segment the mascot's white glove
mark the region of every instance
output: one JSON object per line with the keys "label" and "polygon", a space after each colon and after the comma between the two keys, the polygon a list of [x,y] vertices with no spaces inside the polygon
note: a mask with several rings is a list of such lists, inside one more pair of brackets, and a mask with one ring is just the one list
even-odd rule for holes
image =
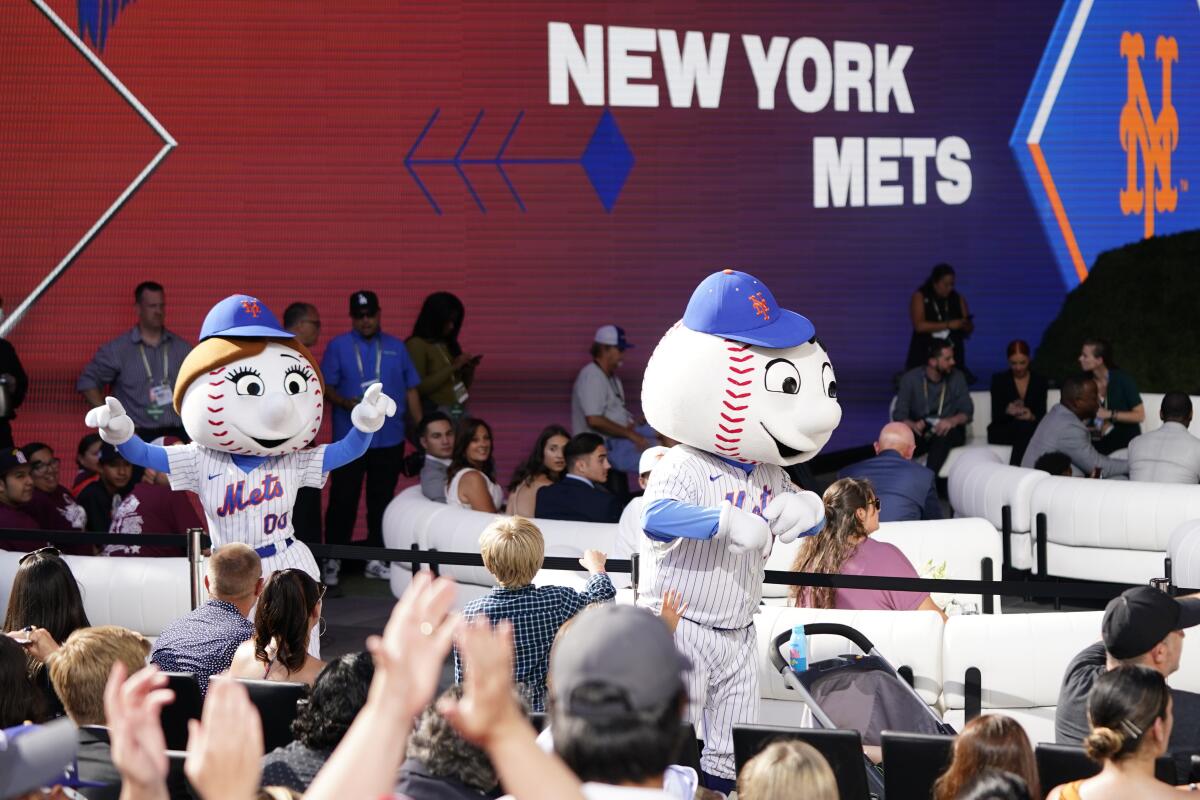
{"label": "mascot's white glove", "polygon": [[385,418],[394,416],[397,410],[396,402],[388,396],[382,393],[382,383],[373,383],[366,391],[362,399],[353,409],[351,413],[352,423],[356,429],[368,433],[373,433],[379,430],[383,426]]}
{"label": "mascot's white glove", "polygon": [[105,400],[105,404],[91,409],[85,417],[85,424],[90,427],[97,428],[99,434],[103,441],[113,445],[120,445],[130,440],[134,434],[134,424],[132,420],[126,413],[120,401],[114,397],[108,396]]}
{"label": "mascot's white glove", "polygon": [[810,530],[815,534],[823,525],[825,517],[823,501],[814,492],[804,491],[803,492],[781,494],[771,499],[764,512],[764,517],[768,521],[771,533],[776,536],[781,543],[789,544]]}
{"label": "mascot's white glove", "polygon": [[728,537],[730,551],[736,554],[756,551],[761,552],[764,557],[768,554],[771,544],[771,532],[766,520],[755,514],[747,512],[735,507],[728,501],[724,501],[721,506],[720,518],[717,535]]}

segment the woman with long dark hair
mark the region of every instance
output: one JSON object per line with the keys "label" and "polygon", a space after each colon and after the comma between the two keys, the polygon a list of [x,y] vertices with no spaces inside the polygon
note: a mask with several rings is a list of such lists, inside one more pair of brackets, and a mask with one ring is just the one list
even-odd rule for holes
{"label": "woman with long dark hair", "polygon": [[[826,518],[824,527],[815,535],[805,539],[792,566],[792,571],[834,574],[918,578],[917,572],[901,551],[893,545],[872,539],[870,535],[879,530],[879,514],[882,504],[868,480],[844,478],[833,483],[823,494]],[[797,586],[792,588],[791,597],[795,605],[814,608],[912,610],[930,610],[943,614],[927,593]]]}
{"label": "woman with long dark hair", "polygon": [[254,636],[242,644],[235,653],[229,672],[234,677],[313,684],[325,663],[306,652],[313,629],[318,625],[321,617],[324,588],[302,569],[290,568],[272,573],[259,597],[254,616]]}
{"label": "woman with long dark hair", "polygon": [[1129,798],[1150,800],[1179,797],[1178,789],[1155,779],[1155,760],[1166,753],[1173,725],[1172,698],[1164,676],[1155,669],[1141,665],[1118,667],[1099,676],[1088,696],[1088,716],[1091,729],[1083,744],[1089,757],[1101,765],[1100,773],[1090,778],[1061,785],[1051,791],[1046,800],[1125,800]]}
{"label": "woman with long dark hair", "polygon": [[934,800],[956,800],[981,771],[988,768],[1010,772],[1022,778],[1032,796],[1042,798],[1036,761],[1029,739],[1019,723],[1011,718],[1000,715],[983,715],[970,721],[955,740],[951,764],[934,785]]}
{"label": "woman with long dark hair", "polygon": [[42,692],[30,676],[28,657],[22,645],[14,638],[0,635],[0,730],[20,725],[27,721],[36,723],[44,720],[44,700]]}
{"label": "woman with long dark hair", "polygon": [[956,274],[952,266],[940,262],[933,267],[929,276],[914,293],[910,300],[910,320],[913,328],[905,370],[924,365],[933,342],[937,340],[948,340],[953,344],[956,366],[963,372],[968,384],[974,383],[975,377],[967,368],[965,360],[965,340],[973,331],[974,326],[966,299],[955,290]]}
{"label": "woman with long dark hair", "polygon": [[570,439],[569,433],[561,425],[551,424],[541,431],[528,458],[516,469],[508,488],[509,495],[507,509],[508,513],[529,518],[534,516],[537,492],[541,488],[560,480],[565,472],[566,462],[562,451]]}
{"label": "woman with long dark hair", "polygon": [[495,481],[495,468],[492,445],[492,431],[489,425],[481,419],[469,417],[461,421],[455,434],[455,442],[447,475],[446,503],[451,506],[496,514],[503,506],[503,492]]}
{"label": "woman with long dark hair", "polygon": [[1101,405],[1095,416],[1101,438],[1093,444],[1097,451],[1106,455],[1128,446],[1131,440],[1141,433],[1141,424],[1145,419],[1145,408],[1139,391],[1131,375],[1117,367],[1113,353],[1113,346],[1105,339],[1094,338],[1083,341],[1078,359],[1081,369],[1095,378]]}
{"label": "woman with long dark hair", "polygon": [[991,381],[990,393],[992,420],[987,429],[988,443],[1012,446],[1010,465],[1019,466],[1037,425],[1046,414],[1048,384],[1046,380],[1030,370],[1030,347],[1026,341],[1018,339],[1008,343],[1006,352],[1009,369],[994,374]]}
{"label": "woman with long dark hair", "polygon": [[476,367],[482,356],[463,352],[458,340],[465,313],[464,305],[455,295],[448,292],[436,292],[426,297],[414,324],[412,333],[405,343],[410,357],[420,377],[420,382],[417,388],[424,414],[439,410],[455,419],[463,414]]}

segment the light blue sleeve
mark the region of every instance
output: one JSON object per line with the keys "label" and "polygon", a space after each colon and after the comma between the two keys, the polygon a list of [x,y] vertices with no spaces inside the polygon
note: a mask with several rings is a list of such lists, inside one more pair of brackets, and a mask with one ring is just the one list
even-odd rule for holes
{"label": "light blue sleeve", "polygon": [[667,498],[653,500],[648,503],[643,511],[641,521],[643,529],[649,537],[658,541],[669,541],[676,538],[709,539],[716,535],[719,526],[720,509],[702,507]]}
{"label": "light blue sleeve", "polygon": [[327,472],[347,464],[363,455],[367,451],[374,434],[361,431],[353,426],[350,430],[340,441],[326,446],[323,454],[322,471]]}
{"label": "light blue sleeve", "polygon": [[170,473],[169,459],[165,447],[148,443],[135,434],[126,442],[116,447],[117,451],[129,462],[136,465],[153,469],[166,474]]}

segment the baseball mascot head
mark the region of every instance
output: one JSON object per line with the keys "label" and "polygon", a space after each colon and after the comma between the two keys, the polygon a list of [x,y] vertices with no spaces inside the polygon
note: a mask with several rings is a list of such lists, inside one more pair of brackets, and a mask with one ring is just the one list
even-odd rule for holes
{"label": "baseball mascot head", "polygon": [[809,319],[780,307],[767,286],[749,274],[728,269],[710,275],[694,291],[683,317],[661,338],[645,370],[641,402],[648,422],[659,432],[680,442],[735,462],[792,465],[811,459],[826,444],[841,419],[834,371]]}
{"label": "baseball mascot head", "polygon": [[201,446],[234,454],[272,456],[295,452],[308,445],[316,435],[322,419],[324,384],[314,356],[282,326],[269,309],[252,296],[233,295],[215,305],[204,319],[199,343],[182,363],[174,391],[174,404],[190,437]]}

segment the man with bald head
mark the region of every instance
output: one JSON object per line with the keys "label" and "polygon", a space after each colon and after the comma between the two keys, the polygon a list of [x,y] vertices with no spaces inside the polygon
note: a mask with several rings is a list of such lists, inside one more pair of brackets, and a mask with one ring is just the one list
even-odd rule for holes
{"label": "man with bald head", "polygon": [[936,476],[932,470],[911,460],[916,449],[916,442],[912,429],[903,422],[891,422],[883,427],[874,445],[876,456],[848,467],[839,473],[838,478],[847,477],[870,480],[881,503],[879,520],[883,522],[931,519],[941,519],[943,515],[936,491]]}

